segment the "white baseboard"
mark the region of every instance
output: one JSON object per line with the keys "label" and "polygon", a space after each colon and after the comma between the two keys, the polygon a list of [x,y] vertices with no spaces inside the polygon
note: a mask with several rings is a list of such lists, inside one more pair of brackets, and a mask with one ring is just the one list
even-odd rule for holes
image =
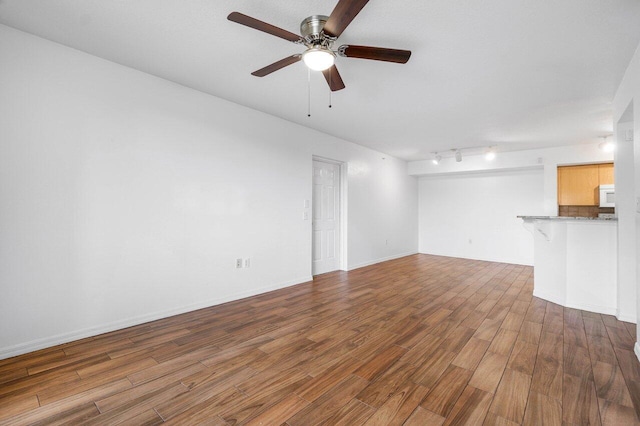
{"label": "white baseboard", "polygon": [[381,258],[371,261],[365,262],[358,264],[350,266],[345,270],[350,271],[364,267],[373,265],[379,263],[404,257],[414,255],[419,253],[416,251],[411,251],[413,252],[408,252]]}
{"label": "white baseboard", "polygon": [[206,300],[193,304],[163,311],[138,316],[95,327],[86,328],[30,341],[4,348],[0,348],[0,360],[46,348],[105,333],[184,313],[206,308],[276,290],[307,282],[312,281],[313,277],[309,276],[298,279],[254,289],[220,298]]}
{"label": "white baseboard", "polygon": [[533,292],[533,296],[559,305],[564,306],[566,302],[565,299],[549,293],[546,293],[537,289],[534,286]]}
{"label": "white baseboard", "polygon": [[603,314],[607,315],[616,316],[617,310],[615,307],[609,307],[597,305],[583,304],[577,304],[567,303],[565,306],[569,308],[577,309],[592,312]]}
{"label": "white baseboard", "polygon": [[511,264],[515,265],[530,266],[534,266],[532,261],[523,261],[522,259],[500,258],[493,258],[489,256],[466,256],[455,253],[435,253],[423,251],[419,251],[420,254],[424,254],[436,256],[449,257],[464,259],[484,261],[489,262]]}
{"label": "white baseboard", "polygon": [[638,342],[636,342],[634,346],[634,352],[639,362],[640,362],[640,346]]}
{"label": "white baseboard", "polygon": [[618,320],[622,321],[636,324],[637,323],[637,319],[634,316],[622,314],[618,311],[615,316]]}
{"label": "white baseboard", "polygon": [[[616,308],[607,306],[586,304],[578,303],[579,304],[568,302],[564,299],[555,295],[543,292],[534,288],[533,292],[533,296],[540,298],[565,307],[603,314],[616,316],[618,312]],[[618,319],[625,321],[625,320],[618,317]]]}

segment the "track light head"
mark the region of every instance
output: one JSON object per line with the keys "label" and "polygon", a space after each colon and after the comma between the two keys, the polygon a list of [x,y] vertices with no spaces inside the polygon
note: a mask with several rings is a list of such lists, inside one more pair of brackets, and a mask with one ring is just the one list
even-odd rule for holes
{"label": "track light head", "polygon": [[613,141],[608,141],[608,136],[603,136],[600,138],[603,138],[603,142],[599,144],[599,147],[602,151],[607,152],[613,152],[615,148],[615,145]]}
{"label": "track light head", "polygon": [[489,148],[485,154],[485,158],[487,161],[491,161],[495,159],[496,157],[496,153],[494,148],[490,147]]}

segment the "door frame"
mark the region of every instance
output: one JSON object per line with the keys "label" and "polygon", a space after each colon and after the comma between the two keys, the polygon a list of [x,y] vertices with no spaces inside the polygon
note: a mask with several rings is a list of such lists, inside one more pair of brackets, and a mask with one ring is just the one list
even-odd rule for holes
{"label": "door frame", "polygon": [[[312,155],[311,173],[312,177],[311,184],[311,190],[313,195],[313,161],[323,162],[329,164],[338,165],[340,173],[339,184],[339,198],[340,202],[339,209],[339,253],[338,270],[344,271],[348,271],[348,245],[347,240],[348,231],[347,227],[348,197],[348,178],[347,174],[348,170],[348,163],[346,162],[316,155]],[[311,220],[311,264],[313,265],[313,214]],[[311,197],[312,203],[312,213],[313,211],[313,196]],[[313,274],[313,266],[312,267],[312,276]]]}

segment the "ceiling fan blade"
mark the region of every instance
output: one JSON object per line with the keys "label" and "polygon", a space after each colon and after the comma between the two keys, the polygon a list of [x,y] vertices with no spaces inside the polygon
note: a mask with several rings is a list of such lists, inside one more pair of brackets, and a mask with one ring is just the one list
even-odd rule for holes
{"label": "ceiling fan blade", "polygon": [[301,54],[297,54],[280,60],[256,71],[252,72],[252,75],[259,77],[263,77],[271,73],[300,61],[301,59]]}
{"label": "ceiling fan blade", "polygon": [[345,85],[335,65],[333,66],[322,72],[326,80],[329,85],[331,91],[336,91],[344,89]]}
{"label": "ceiling fan blade", "polygon": [[284,39],[293,42],[297,42],[302,39],[300,36],[280,28],[256,19],[238,12],[233,12],[228,15],[227,19],[234,22],[250,27]]}
{"label": "ceiling fan blade", "polygon": [[412,51],[404,50],[383,48],[364,46],[344,45],[339,47],[338,51],[340,55],[345,57],[366,59],[384,61],[398,63],[406,63],[409,59]]}
{"label": "ceiling fan blade", "polygon": [[325,34],[332,37],[339,37],[346,28],[361,10],[368,2],[370,0],[339,0],[338,3],[333,10],[323,29]]}

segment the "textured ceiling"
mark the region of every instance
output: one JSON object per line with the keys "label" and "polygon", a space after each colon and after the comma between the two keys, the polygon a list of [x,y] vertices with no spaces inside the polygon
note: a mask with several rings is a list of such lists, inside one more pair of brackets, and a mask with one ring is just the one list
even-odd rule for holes
{"label": "textured ceiling", "polygon": [[250,75],[252,71],[302,50],[300,46],[225,20],[230,11],[238,11],[298,34],[300,20],[315,13],[329,15],[338,0],[274,1],[221,0],[0,0],[0,23],[178,83],[407,160],[427,159],[431,152],[496,145],[503,151],[591,142],[612,131],[610,102],[640,39],[640,2],[636,0],[460,0],[370,1],[341,36],[337,44],[357,44],[406,49],[414,53],[406,65],[338,57],[337,64],[347,89],[333,93],[333,107],[328,109],[329,91],[321,73],[311,74],[311,118],[307,117],[307,70],[300,62],[261,79]]}

